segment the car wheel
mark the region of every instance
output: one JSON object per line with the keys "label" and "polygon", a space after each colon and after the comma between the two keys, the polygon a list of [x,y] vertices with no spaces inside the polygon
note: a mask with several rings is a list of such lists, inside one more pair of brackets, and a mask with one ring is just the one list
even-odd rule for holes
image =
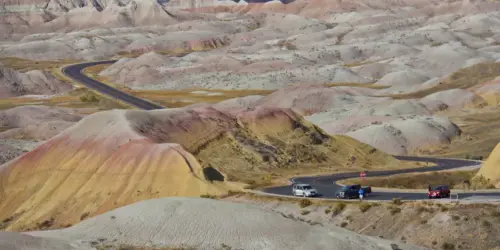
{"label": "car wheel", "polygon": [[303,193],[302,197],[303,195],[303,197],[307,197],[305,193]]}

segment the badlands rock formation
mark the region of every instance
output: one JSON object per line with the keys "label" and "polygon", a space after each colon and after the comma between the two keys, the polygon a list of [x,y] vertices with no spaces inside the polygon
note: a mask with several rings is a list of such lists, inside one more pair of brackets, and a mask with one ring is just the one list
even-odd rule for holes
{"label": "badlands rock formation", "polygon": [[0,132],[0,139],[7,139],[11,138],[39,140],[46,140],[51,138],[80,120],[83,117],[75,112],[77,111],[66,108],[62,108],[42,106],[22,106],[2,111],[0,111],[0,127],[6,131]]}
{"label": "badlands rock formation", "polygon": [[12,230],[27,229],[36,224],[54,226],[73,224],[88,215],[95,215],[141,200],[169,196],[199,196],[205,194],[224,194],[231,188],[229,181],[249,181],[279,171],[292,171],[303,163],[309,164],[309,171],[314,171],[321,167],[333,169],[347,166],[352,156],[357,158],[356,166],[368,168],[401,166],[395,159],[367,145],[344,136],[331,137],[304,120],[290,109],[256,107],[237,113],[226,113],[210,107],[191,108],[158,110],[149,112],[118,110],[96,113],[83,118],[80,122],[44,143],[35,149],[0,168],[0,218],[13,217],[6,229]]}
{"label": "badlands rock formation", "polygon": [[47,72],[36,70],[24,73],[18,72],[9,68],[4,68],[0,66],[0,98],[5,98],[26,95],[46,95],[63,93],[72,90],[72,85],[62,82],[49,73]]}
{"label": "badlands rock formation", "polygon": [[487,183],[495,185],[496,188],[500,188],[500,142],[494,149],[489,156],[483,167],[481,168],[475,177],[476,180],[486,181]]}
{"label": "badlands rock formation", "polygon": [[34,149],[41,141],[49,139],[58,134],[81,119],[82,115],[76,114],[74,110],[62,108],[41,106],[23,106],[1,111],[0,112],[0,165]]}
{"label": "badlands rock formation", "polygon": [[[175,197],[149,200],[122,207],[79,223],[71,227],[65,229],[24,233],[18,233],[4,232],[0,233],[0,248],[7,250],[29,249],[46,250],[62,249],[67,250],[86,250],[101,246],[111,246],[117,249],[122,246],[165,248],[222,249],[226,246],[235,249],[358,249],[388,250],[393,249],[415,250],[424,248],[356,234],[341,228],[329,226],[312,225],[285,217],[278,213],[264,210],[255,205],[208,199]],[[16,238],[16,247],[11,243]]]}

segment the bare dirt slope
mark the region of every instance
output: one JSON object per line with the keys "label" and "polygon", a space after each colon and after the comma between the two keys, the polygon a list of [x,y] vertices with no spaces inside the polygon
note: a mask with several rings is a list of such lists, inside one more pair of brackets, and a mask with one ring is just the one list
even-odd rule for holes
{"label": "bare dirt slope", "polygon": [[[78,245],[90,246],[93,242],[97,245],[124,245],[140,247],[146,246],[179,248],[212,249],[234,248],[239,249],[367,249],[393,249],[392,244],[406,250],[423,248],[401,243],[395,243],[385,240],[364,236],[336,227],[313,226],[306,223],[287,218],[277,213],[266,211],[254,205],[208,199],[176,197],[150,200],[126,206],[89,219],[69,228],[52,231],[31,232],[26,234],[16,235],[23,243],[30,240],[29,235],[35,236],[37,240],[46,239],[61,240],[61,242],[82,242]],[[0,234],[0,238],[8,235]]]}
{"label": "bare dirt slope", "polygon": [[280,213],[289,218],[300,220],[313,224],[321,224],[325,226],[340,226],[357,233],[385,239],[413,244],[436,250],[451,249],[494,250],[500,243],[497,235],[500,231],[500,227],[497,222],[500,216],[499,202],[491,204],[471,203],[466,200],[461,200],[460,203],[436,201],[434,202],[422,201],[398,203],[397,201],[389,203],[326,201],[319,201],[305,207],[300,207],[300,199],[242,195],[225,198],[230,201],[254,204],[266,210]]}

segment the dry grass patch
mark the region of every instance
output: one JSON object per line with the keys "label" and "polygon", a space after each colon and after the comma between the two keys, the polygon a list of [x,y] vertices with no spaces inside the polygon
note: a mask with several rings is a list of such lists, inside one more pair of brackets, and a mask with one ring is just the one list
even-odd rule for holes
{"label": "dry grass patch", "polygon": [[251,95],[261,95],[265,96],[273,92],[273,90],[229,90],[207,89],[186,89],[182,90],[124,90],[127,92],[135,96],[155,102],[165,106],[174,108],[178,107],[182,107],[196,103],[215,103],[234,98],[243,97]]}
{"label": "dry grass patch", "polygon": [[464,110],[467,111],[456,114],[452,114],[449,116],[452,121],[459,126],[462,131],[462,135],[453,140],[450,145],[444,145],[437,147],[432,147],[420,150],[418,154],[444,157],[463,158],[474,158],[483,157],[485,160],[500,140],[500,107],[488,107],[480,110]]}
{"label": "dry grass patch", "polygon": [[65,95],[57,95],[53,97],[45,99],[40,99],[29,97],[17,97],[1,99],[0,102],[0,110],[8,109],[20,106],[33,105],[39,105],[60,107],[73,108],[82,108],[91,109],[88,114],[101,110],[120,109],[126,109],[127,107],[118,102],[112,100],[95,94],[95,93],[85,88],[81,88],[73,91]]}
{"label": "dry grass patch", "polygon": [[402,94],[390,95],[388,96],[397,99],[405,99],[422,98],[430,94],[441,91],[458,88],[461,89],[469,88],[493,79],[498,76],[500,76],[500,63],[485,62],[487,63],[480,63],[467,68],[462,69],[454,73],[448,78],[444,80],[438,85],[434,87],[420,91],[406,94]]}
{"label": "dry grass patch", "polygon": [[350,68],[364,65],[374,63],[373,61],[358,61],[360,62],[346,63],[345,62],[344,67]]}
{"label": "dry grass patch", "polygon": [[4,58],[0,58],[0,65],[2,64],[6,67],[11,68],[17,71],[22,72],[27,72],[33,70],[40,70],[47,71],[53,69],[57,69],[63,66],[69,64],[73,64],[81,61],[71,60],[45,61],[32,60],[13,57],[6,57]]}
{"label": "dry grass patch", "polygon": [[[375,187],[397,188],[408,189],[427,189],[429,184],[433,186],[440,185],[448,185],[452,188],[463,188],[463,181],[472,179],[479,170],[470,170],[468,171],[448,171],[427,173],[411,174],[402,174],[385,177],[369,177],[362,180],[358,178],[349,179],[344,181],[346,183],[369,185]],[[395,204],[399,201],[393,201]]]}
{"label": "dry grass patch", "polygon": [[165,107],[174,108],[182,107],[197,103],[215,103],[234,98],[243,97],[251,95],[267,95],[273,92],[273,90],[229,90],[207,89],[198,89],[198,88],[178,90],[133,90],[127,86],[121,85],[118,83],[113,83],[108,77],[100,76],[98,74],[110,66],[107,64],[102,64],[89,67],[84,70],[84,74],[92,78],[132,95],[144,99],[154,102]]}

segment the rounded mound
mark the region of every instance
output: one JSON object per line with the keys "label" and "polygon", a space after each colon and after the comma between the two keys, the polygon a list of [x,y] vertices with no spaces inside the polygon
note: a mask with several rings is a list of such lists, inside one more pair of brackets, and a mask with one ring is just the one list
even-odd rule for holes
{"label": "rounded mound", "polygon": [[[169,198],[156,199],[140,202],[120,208],[87,220],[69,228],[55,231],[29,233],[32,235],[53,237],[91,242],[102,239],[112,244],[123,244],[135,246],[144,246],[152,244],[161,247],[194,247],[198,249],[216,249],[224,245],[239,249],[375,249],[392,249],[389,241],[358,235],[352,232],[339,228],[328,229],[320,226],[312,226],[304,222],[287,218],[277,213],[265,210],[254,205],[209,199],[174,197]],[[420,248],[397,243],[407,249],[422,249]]]}

